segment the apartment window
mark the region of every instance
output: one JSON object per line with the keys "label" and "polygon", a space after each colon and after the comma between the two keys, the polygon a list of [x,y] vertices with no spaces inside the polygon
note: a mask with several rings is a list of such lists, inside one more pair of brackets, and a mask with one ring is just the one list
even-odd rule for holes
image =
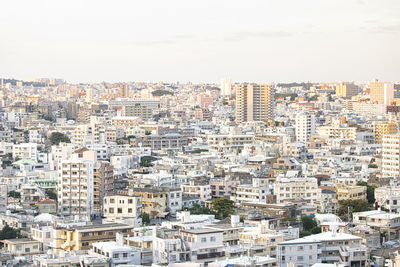
{"label": "apartment window", "polygon": [[215,236],[211,236],[213,237],[210,237],[210,241],[213,242],[217,241],[216,240]]}
{"label": "apartment window", "polygon": [[128,202],[128,204],[132,204],[133,203],[133,199],[129,199]]}
{"label": "apartment window", "polygon": [[203,243],[207,242],[207,238],[203,237],[201,239],[202,244]]}
{"label": "apartment window", "polygon": [[132,213],[132,208],[129,208],[128,211],[128,213]]}
{"label": "apartment window", "polygon": [[128,257],[128,253],[123,253],[123,258],[127,258]]}
{"label": "apartment window", "polygon": [[109,208],[109,213],[114,213],[114,208]]}
{"label": "apartment window", "polygon": [[122,208],[118,208],[118,212],[119,214],[122,213]]}
{"label": "apartment window", "polygon": [[110,203],[115,203],[115,201],[112,197],[110,200]]}
{"label": "apartment window", "polygon": [[113,258],[116,259],[120,258],[119,257],[119,255],[120,254],[117,253],[113,254]]}
{"label": "apartment window", "polygon": [[297,256],[297,260],[299,261],[303,261],[303,256]]}

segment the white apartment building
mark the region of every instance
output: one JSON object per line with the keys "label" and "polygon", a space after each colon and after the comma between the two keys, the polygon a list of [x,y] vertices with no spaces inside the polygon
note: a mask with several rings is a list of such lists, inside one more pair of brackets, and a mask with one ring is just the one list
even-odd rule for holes
{"label": "white apartment building", "polygon": [[209,262],[224,256],[223,247],[224,249],[223,240],[223,230],[215,230],[211,229],[199,228],[200,229],[181,230],[181,235],[187,248],[189,252],[190,260],[196,262]]}
{"label": "white apartment building", "polygon": [[328,232],[318,234],[312,235],[284,242],[278,244],[278,258],[279,266],[284,267],[294,266],[295,267],[309,267],[316,263],[338,263],[344,266],[357,266],[354,264],[360,264],[365,267],[366,261],[369,257],[368,252],[368,248],[362,244],[362,238],[360,237],[344,233]]}
{"label": "white apartment building", "polygon": [[29,143],[43,143],[45,139],[43,135],[41,130],[39,129],[30,129],[28,135],[29,133]]}
{"label": "white apartment building", "polygon": [[379,206],[391,211],[392,212],[396,213],[400,213],[400,187],[398,186],[383,186],[385,187],[380,187],[375,189],[375,199]]}
{"label": "white apartment building", "polygon": [[321,138],[330,139],[334,139],[338,138],[347,139],[354,141],[356,140],[356,127],[335,126],[323,126],[317,128],[317,133]]}
{"label": "white apartment building", "polygon": [[200,197],[201,201],[203,202],[207,200],[211,199],[211,189],[210,184],[196,184],[195,181],[191,180],[190,183],[191,184],[181,185],[181,187],[182,193],[194,196]]}
{"label": "white apartment building", "polygon": [[38,156],[38,152],[37,145],[36,143],[22,143],[20,144],[15,144],[13,147],[13,158],[28,159],[30,159],[36,161]]}
{"label": "white apartment building", "polygon": [[237,185],[236,188],[236,192],[235,194],[231,196],[231,200],[235,201],[237,203],[262,203],[266,204],[267,202],[267,196],[269,193],[268,186],[264,184],[263,185],[259,183],[259,179],[255,178],[252,179],[252,184],[247,184]]}
{"label": "white apartment building", "polygon": [[390,177],[395,178],[400,176],[400,134],[384,134],[382,140],[382,177]]}
{"label": "white apartment building", "polygon": [[92,161],[81,159],[72,159],[68,160],[62,160],[58,170],[58,213],[65,216],[72,215],[86,216],[89,218],[92,213],[93,215],[94,201],[94,165]]}
{"label": "white apartment building", "polygon": [[105,218],[106,216],[106,221],[115,222],[120,222],[126,219],[130,219],[135,221],[135,227],[141,226],[141,218],[139,218],[140,214],[141,214],[140,210],[142,206],[140,201],[140,197],[132,196],[112,195],[114,196],[105,196],[103,200],[103,212]]}
{"label": "white apartment building", "polygon": [[140,250],[137,250],[129,246],[123,245],[123,238],[122,234],[117,233],[116,242],[97,242],[92,244],[93,248],[89,253],[89,255],[98,257],[99,258],[110,258],[111,260],[112,266],[127,264],[130,265],[141,265],[141,254]]}
{"label": "white apartment building", "polygon": [[221,80],[221,95],[224,96],[231,96],[232,92],[231,78],[224,78],[222,79]]}
{"label": "white apartment building", "polygon": [[226,134],[215,134],[211,135],[207,135],[207,144],[212,148],[218,150],[225,149],[229,150],[236,149],[243,149],[246,144],[253,144],[254,140],[254,135],[246,135]]}
{"label": "white apartment building", "polygon": [[0,213],[5,213],[7,209],[8,201],[8,188],[7,184],[0,184]]}
{"label": "white apartment building", "polygon": [[319,200],[318,196],[320,191],[318,187],[317,178],[286,178],[278,177],[274,184],[274,192],[276,199],[277,204],[286,203],[294,201],[304,201],[308,203],[313,204]]}
{"label": "white apartment building", "polygon": [[296,117],[296,138],[297,142],[300,142],[305,143],[310,140],[311,135],[315,133],[316,129],[315,124],[316,120],[315,119],[315,115],[311,114],[298,114]]}

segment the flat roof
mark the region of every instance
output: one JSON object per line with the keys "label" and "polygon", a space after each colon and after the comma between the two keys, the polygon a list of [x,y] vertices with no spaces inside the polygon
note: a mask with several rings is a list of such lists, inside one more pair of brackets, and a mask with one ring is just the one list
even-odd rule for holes
{"label": "flat roof", "polygon": [[200,229],[193,229],[181,230],[181,232],[189,233],[194,234],[202,234],[217,233],[221,233],[224,231],[220,230],[215,230],[203,228],[198,228]]}

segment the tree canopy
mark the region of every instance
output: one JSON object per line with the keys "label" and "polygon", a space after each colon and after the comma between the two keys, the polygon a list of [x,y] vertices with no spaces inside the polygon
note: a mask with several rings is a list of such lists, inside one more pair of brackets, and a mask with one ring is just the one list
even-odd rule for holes
{"label": "tree canopy", "polygon": [[9,197],[17,198],[21,198],[21,194],[18,192],[14,191],[10,191],[8,194]]}
{"label": "tree canopy", "polygon": [[70,143],[70,139],[65,134],[58,132],[53,132],[50,136],[50,138],[49,138],[52,145],[57,145],[61,142]]}
{"label": "tree canopy", "polygon": [[148,214],[144,212],[142,213],[141,213],[139,217],[142,219],[142,224],[145,225],[149,225],[150,223],[150,218],[149,214]]}
{"label": "tree canopy", "polygon": [[234,203],[232,200],[224,198],[217,198],[212,201],[212,208],[215,212],[218,219],[223,219],[233,214],[234,212]]}
{"label": "tree canopy", "polygon": [[15,229],[6,225],[5,225],[0,232],[0,240],[11,239],[22,237],[22,236],[19,229]]}
{"label": "tree canopy", "polygon": [[375,203],[375,193],[374,193],[376,188],[378,187],[367,184],[369,183],[364,182],[360,182],[358,183],[357,184],[357,185],[362,186],[366,186],[367,188],[367,197],[368,203],[373,204]]}
{"label": "tree canopy", "polygon": [[371,210],[371,206],[368,202],[367,200],[358,200],[360,199],[354,200],[350,199],[348,200],[343,200],[339,201],[339,208],[337,211],[337,215],[347,222],[348,218],[348,211],[350,213],[349,215],[352,217],[353,212],[358,212]]}

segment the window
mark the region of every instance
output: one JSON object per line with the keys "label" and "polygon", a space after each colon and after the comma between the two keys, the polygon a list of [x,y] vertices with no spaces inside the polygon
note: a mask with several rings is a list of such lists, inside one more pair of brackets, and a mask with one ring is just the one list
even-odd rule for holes
{"label": "window", "polygon": [[297,260],[299,261],[303,261],[303,256],[297,256]]}
{"label": "window", "polygon": [[116,259],[120,258],[119,257],[119,255],[120,254],[117,253],[113,254],[113,258]]}
{"label": "window", "polygon": [[213,242],[217,241],[216,240],[215,236],[211,236],[213,237],[210,237],[210,241]]}
{"label": "window", "polygon": [[123,253],[123,258],[127,258],[128,257],[128,253]]}
{"label": "window", "polygon": [[122,213],[122,208],[118,208],[118,212],[119,214]]}
{"label": "window", "polygon": [[201,239],[202,244],[203,243],[207,242],[207,238],[203,237]]}
{"label": "window", "polygon": [[129,208],[128,211],[128,213],[132,213],[132,208]]}

